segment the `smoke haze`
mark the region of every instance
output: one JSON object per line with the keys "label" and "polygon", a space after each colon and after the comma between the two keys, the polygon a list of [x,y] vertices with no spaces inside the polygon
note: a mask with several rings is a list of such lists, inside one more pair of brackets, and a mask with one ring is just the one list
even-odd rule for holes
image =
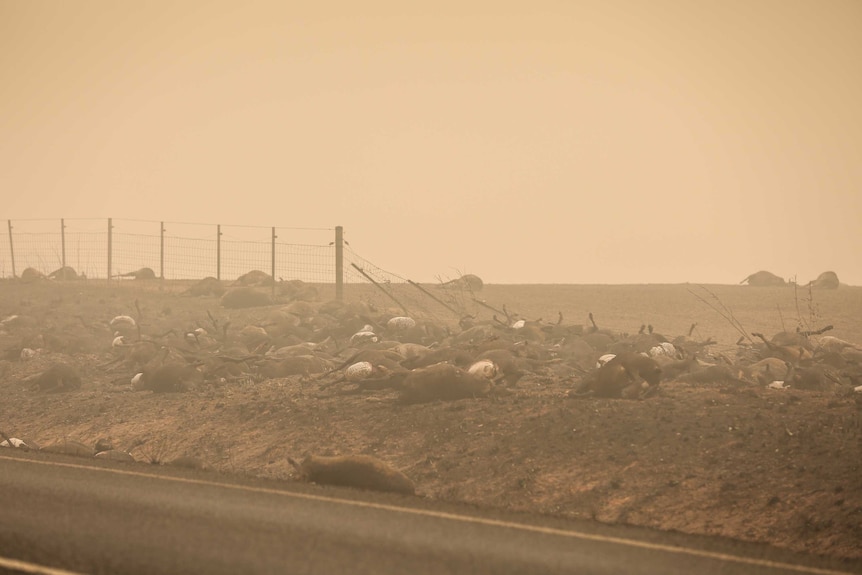
{"label": "smoke haze", "polygon": [[353,250],[383,268],[420,282],[459,272],[479,274],[488,283],[735,283],[760,268],[804,282],[833,269],[845,283],[862,284],[862,105],[862,3],[855,1],[587,1],[361,2],[60,2],[0,0],[0,186],[2,219],[101,217],[289,227],[342,227]]}

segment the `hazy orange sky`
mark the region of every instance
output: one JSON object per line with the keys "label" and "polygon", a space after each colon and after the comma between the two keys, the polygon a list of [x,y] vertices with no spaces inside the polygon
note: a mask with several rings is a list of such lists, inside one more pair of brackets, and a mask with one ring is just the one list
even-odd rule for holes
{"label": "hazy orange sky", "polygon": [[343,227],[353,250],[384,269],[421,282],[460,271],[474,273],[491,283],[734,283],[760,268],[805,282],[830,268],[845,282],[862,285],[862,2],[855,0],[576,1],[406,2],[271,2],[153,1],[139,2],[0,0],[0,215],[1,219],[103,217],[289,227]]}

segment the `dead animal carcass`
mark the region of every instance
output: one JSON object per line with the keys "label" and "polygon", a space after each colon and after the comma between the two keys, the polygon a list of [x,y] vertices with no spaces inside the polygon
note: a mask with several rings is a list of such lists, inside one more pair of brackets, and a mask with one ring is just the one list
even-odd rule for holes
{"label": "dead animal carcass", "polygon": [[837,289],[840,283],[837,274],[833,271],[827,271],[820,274],[816,279],[809,282],[809,286],[816,289]]}
{"label": "dead animal carcass", "polygon": [[575,397],[589,395],[595,397],[620,398],[637,398],[649,391],[655,390],[660,383],[662,373],[659,364],[652,358],[636,353],[624,353],[616,356],[584,377],[574,389],[570,391],[570,396]]}
{"label": "dead animal carcass", "polygon": [[446,363],[439,363],[424,368],[414,369],[404,379],[401,386],[401,400],[405,403],[421,403],[439,400],[450,401],[486,395],[492,386],[490,380],[480,376],[472,374],[456,366]]}
{"label": "dead animal carcass", "polygon": [[300,463],[288,457],[289,462],[295,467],[301,480],[326,485],[350,487],[361,489],[409,494],[415,494],[415,484],[405,475],[379,459],[366,455],[332,456],[332,457],[309,455]]}
{"label": "dead animal carcass", "polygon": [[33,388],[37,388],[43,391],[54,392],[61,392],[74,390],[81,387],[81,376],[75,368],[66,364],[59,363],[53,365],[46,370],[30,380]]}
{"label": "dead animal carcass", "polygon": [[749,275],[739,283],[748,283],[749,286],[761,287],[780,286],[787,285],[784,279],[770,272],[762,270]]}

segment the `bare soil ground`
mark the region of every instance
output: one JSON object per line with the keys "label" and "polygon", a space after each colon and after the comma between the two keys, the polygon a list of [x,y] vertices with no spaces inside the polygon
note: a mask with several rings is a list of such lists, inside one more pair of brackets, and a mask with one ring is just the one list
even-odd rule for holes
{"label": "bare soil ground", "polygon": [[[339,395],[337,386],[321,390],[321,381],[302,376],[272,379],[257,376],[203,382],[183,394],[131,390],[133,371],[121,362],[112,363],[110,318],[123,313],[139,317],[144,337],[211,326],[208,312],[223,325],[228,320],[234,328],[262,322],[271,308],[224,310],[216,297],[191,298],[177,295],[184,285],[169,283],[43,282],[27,285],[9,280],[0,282],[0,319],[20,316],[0,333],[0,350],[8,355],[0,364],[0,431],[46,445],[67,438],[90,444],[107,437],[141,461],[166,462],[183,455],[195,456],[214,470],[287,480],[295,477],[287,456],[361,453],[374,455],[407,473],[424,497],[735,538],[836,557],[862,558],[862,396],[847,385],[822,390],[776,389],[730,381],[705,384],[663,382],[656,395],[640,400],[568,398],[573,377],[527,374],[517,385],[482,398],[414,405],[398,404],[394,390]],[[684,285],[614,286],[490,286],[479,296],[499,309],[502,305],[528,318],[584,324],[590,311],[600,326],[633,334],[644,323],[669,336],[684,335],[695,322],[695,337],[717,339],[715,350],[733,353],[739,334],[727,321],[690,293],[700,288]],[[862,343],[862,288],[844,286],[806,299],[792,288],[709,287],[747,329],[771,334],[804,323],[835,325],[830,334],[852,342]],[[84,377],[80,389],[59,393],[35,391],[25,380],[58,360],[74,365]],[[373,289],[347,286],[345,296],[388,306]],[[39,350],[33,358],[21,360],[23,347]],[[475,305],[470,311],[489,319],[491,312]],[[438,320],[454,320],[438,310]]]}

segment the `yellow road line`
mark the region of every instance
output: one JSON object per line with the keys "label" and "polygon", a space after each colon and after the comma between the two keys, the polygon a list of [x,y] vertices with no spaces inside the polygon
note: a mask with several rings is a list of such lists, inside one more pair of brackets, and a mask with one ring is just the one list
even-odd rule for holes
{"label": "yellow road line", "polygon": [[291,492],[268,488],[228,484],[210,481],[167,476],[111,468],[95,467],[77,464],[14,458],[0,455],[0,459],[8,459],[20,462],[97,471],[121,475],[164,480],[196,485],[201,485],[276,495],[308,500],[317,501],[444,519],[454,521],[492,526],[591,541],[615,544],[631,547],[738,563],[753,566],[787,570],[810,575],[853,575],[848,572],[797,565],[761,559],[743,557],[724,553],[640,541],[636,540],[512,522],[423,509],[417,509],[386,504],[349,500],[326,496]]}

